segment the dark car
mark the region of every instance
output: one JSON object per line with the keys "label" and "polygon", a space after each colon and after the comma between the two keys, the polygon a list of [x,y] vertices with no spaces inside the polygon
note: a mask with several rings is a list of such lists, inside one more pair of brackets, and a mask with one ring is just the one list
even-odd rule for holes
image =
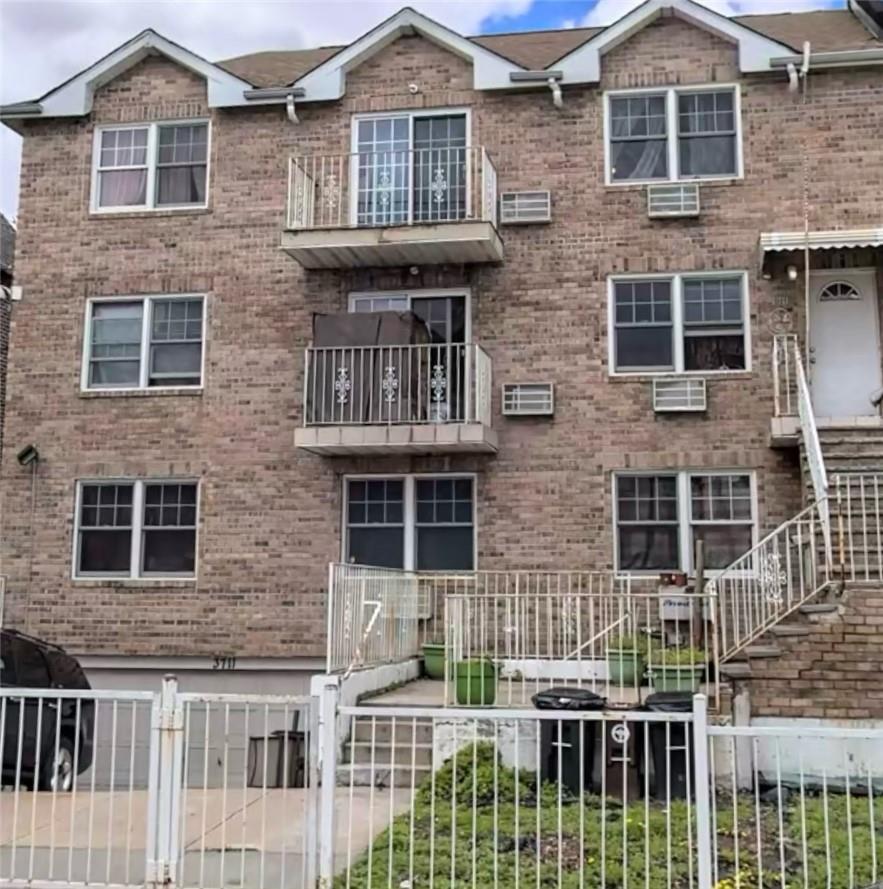
{"label": "dark car", "polygon": [[26,689],[90,690],[90,686],[79,663],[61,648],[17,631],[0,629],[0,688],[22,688],[22,695],[4,694],[0,699],[0,720],[2,724],[2,781],[32,788],[36,779],[38,789],[64,791],[71,790],[75,776],[89,768],[93,755],[94,700],[80,697],[29,697]]}

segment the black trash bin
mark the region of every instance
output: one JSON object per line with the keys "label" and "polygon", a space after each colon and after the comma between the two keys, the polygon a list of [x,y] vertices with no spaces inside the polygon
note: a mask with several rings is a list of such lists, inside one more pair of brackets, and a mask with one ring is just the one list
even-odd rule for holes
{"label": "black trash bin", "polygon": [[[653,774],[649,786],[650,796],[659,799],[685,799],[688,794],[688,786],[692,786],[689,776],[693,768],[693,737],[686,738],[692,724],[683,722],[650,722],[649,727],[650,752],[653,764]],[[658,692],[647,697],[644,706],[646,711],[670,713],[690,713],[693,705],[691,692]]]}
{"label": "black trash bin", "polygon": [[[583,720],[562,719],[558,720],[542,720],[540,732],[540,776],[542,780],[559,782],[577,796],[582,791],[592,789],[597,723]],[[607,699],[589,690],[576,687],[554,687],[533,695],[532,700],[536,709],[568,711],[598,711],[604,709]]]}

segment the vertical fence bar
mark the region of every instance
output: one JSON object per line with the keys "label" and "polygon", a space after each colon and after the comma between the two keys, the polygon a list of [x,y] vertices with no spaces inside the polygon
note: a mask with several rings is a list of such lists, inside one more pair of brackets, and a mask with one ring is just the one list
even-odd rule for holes
{"label": "vertical fence bar", "polygon": [[707,731],[707,700],[704,694],[696,694],[693,699],[693,745],[694,769],[695,815],[697,847],[697,873],[698,889],[712,889],[712,861],[711,846],[713,839],[711,828],[710,803],[709,743]]}

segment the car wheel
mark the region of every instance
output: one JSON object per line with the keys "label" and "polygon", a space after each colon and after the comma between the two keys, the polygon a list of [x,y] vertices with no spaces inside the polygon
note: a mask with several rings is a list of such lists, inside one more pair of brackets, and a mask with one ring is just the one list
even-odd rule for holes
{"label": "car wheel", "polygon": [[68,792],[72,789],[74,778],[74,754],[73,743],[69,738],[62,736],[59,740],[57,749],[53,747],[43,768],[43,774],[41,784],[44,790],[59,792]]}

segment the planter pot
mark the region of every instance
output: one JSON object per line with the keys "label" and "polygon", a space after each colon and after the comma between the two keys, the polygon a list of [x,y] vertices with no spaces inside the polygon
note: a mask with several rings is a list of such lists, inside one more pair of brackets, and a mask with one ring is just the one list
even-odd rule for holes
{"label": "planter pot", "polygon": [[681,691],[694,692],[698,691],[706,668],[704,664],[691,665],[685,664],[683,665],[654,665],[649,669],[652,687],[658,691]]}
{"label": "planter pot", "polygon": [[622,687],[631,686],[640,686],[644,672],[644,659],[642,653],[633,649],[608,649],[607,654],[607,660],[608,678],[611,683]]}
{"label": "planter pot", "polygon": [[496,694],[497,674],[496,667],[490,660],[472,660],[458,662],[455,666],[456,699],[459,705],[468,705],[491,706],[495,701]]}
{"label": "planter pot", "polygon": [[422,645],[422,650],[424,661],[424,669],[426,676],[432,679],[444,679],[446,674],[445,644],[427,644]]}

